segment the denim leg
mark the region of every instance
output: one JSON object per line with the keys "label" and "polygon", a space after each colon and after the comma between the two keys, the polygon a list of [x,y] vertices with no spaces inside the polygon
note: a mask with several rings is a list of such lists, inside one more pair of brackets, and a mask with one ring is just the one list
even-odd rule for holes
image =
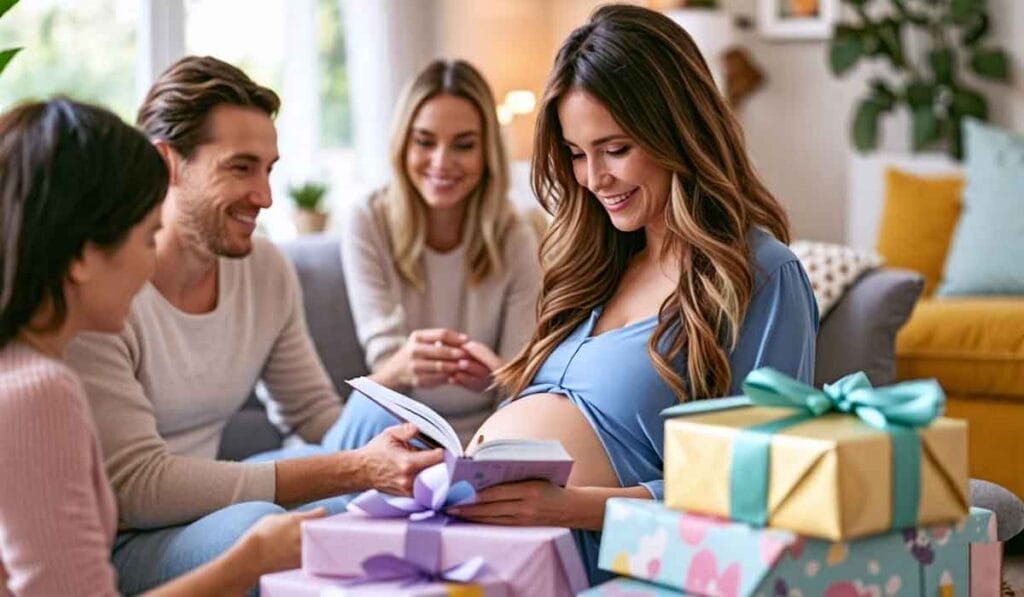
{"label": "denim leg", "polygon": [[267,502],[245,502],[223,508],[187,525],[147,531],[133,531],[119,534],[115,543],[112,560],[118,574],[120,592],[127,595],[141,593],[190,571],[201,565],[218,557],[234,544],[245,532],[264,516],[284,512],[283,507]]}
{"label": "denim leg", "polygon": [[361,394],[353,391],[350,395],[337,422],[326,433],[321,443],[324,448],[330,451],[350,450],[362,447],[387,428],[401,423],[401,421]]}
{"label": "denim leg", "polygon": [[326,511],[326,515],[330,516],[346,512],[349,502],[360,493],[355,493],[345,494],[313,501],[294,508],[294,511],[308,511],[322,506]]}

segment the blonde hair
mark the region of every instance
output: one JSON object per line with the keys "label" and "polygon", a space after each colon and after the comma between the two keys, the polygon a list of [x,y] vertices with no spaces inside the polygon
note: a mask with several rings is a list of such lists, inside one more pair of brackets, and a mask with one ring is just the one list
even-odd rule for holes
{"label": "blonde hair", "polygon": [[484,153],[484,172],[479,186],[466,197],[467,205],[462,232],[466,247],[466,262],[469,284],[479,283],[491,274],[500,274],[502,270],[502,247],[505,236],[516,219],[515,210],[508,197],[509,179],[505,150],[501,139],[492,92],[481,74],[467,62],[460,60],[434,60],[405,87],[399,100],[392,125],[390,152],[394,180],[374,197],[373,204],[378,217],[384,222],[387,229],[397,270],[407,282],[422,291],[426,287],[421,262],[427,234],[427,206],[409,178],[405,164],[412,123],[420,108],[429,100],[441,95],[460,97],[470,101],[480,113],[482,125],[482,146]]}
{"label": "blonde hair", "polygon": [[[740,125],[717,90],[705,61],[687,32],[662,14],[635,6],[612,5],[597,9],[587,24],[575,30],[559,50],[543,98],[538,118],[532,167],[534,192],[554,219],[540,246],[544,272],[537,324],[529,345],[496,374],[497,383],[514,396],[523,390],[549,355],[596,307],[610,300],[632,256],[645,247],[644,231],[623,232],[616,230],[591,192],[576,182],[558,118],[558,105],[568,92],[580,89],[600,101],[629,136],[661,166],[672,172],[671,188],[664,215],[667,234],[660,258],[677,257],[681,265],[676,290],[663,302],[647,350],[655,368],[680,401],[725,395],[732,384],[727,352],[735,347],[755,281],[746,234],[754,226],[763,227],[784,243],[789,241],[787,218],[779,204],[760,181],[747,157]],[[686,351],[686,381],[672,364]]]}

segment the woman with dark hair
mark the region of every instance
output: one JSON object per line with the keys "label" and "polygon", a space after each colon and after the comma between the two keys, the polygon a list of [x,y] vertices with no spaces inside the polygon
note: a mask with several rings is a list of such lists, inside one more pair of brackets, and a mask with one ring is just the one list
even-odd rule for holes
{"label": "woman with dark hair", "polygon": [[594,567],[605,502],[609,497],[661,498],[663,426],[658,412],[679,402],[736,394],[747,372],[768,365],[806,382],[811,382],[818,313],[806,274],[788,247],[788,222],[782,208],[758,178],[746,153],[739,123],[715,87],[710,71],[690,36],[667,16],[641,7],[614,5],[601,8],[560,47],[540,108],[533,160],[533,189],[554,220],[541,245],[543,278],[537,325],[528,346],[495,375],[498,382],[515,399],[489,419],[478,432],[489,440],[505,437],[560,439],[577,462],[567,488],[535,481],[493,487],[480,492],[478,504],[457,509],[462,517],[488,523],[565,526],[581,530],[577,537],[594,581],[600,577]]}
{"label": "woman with dark hair", "polygon": [[[169,179],[164,161],[145,137],[106,110],[60,98],[49,102],[25,104],[0,116],[0,337],[0,542],[0,595],[115,595],[116,576],[109,560],[117,521],[115,503],[104,468],[91,414],[79,378],[61,361],[67,344],[79,331],[119,332],[134,296],[154,270],[154,236],[160,226],[160,208]],[[299,522],[320,512],[267,517],[221,558],[153,591],[158,594],[241,594],[256,583],[261,573],[297,566],[299,550]]]}

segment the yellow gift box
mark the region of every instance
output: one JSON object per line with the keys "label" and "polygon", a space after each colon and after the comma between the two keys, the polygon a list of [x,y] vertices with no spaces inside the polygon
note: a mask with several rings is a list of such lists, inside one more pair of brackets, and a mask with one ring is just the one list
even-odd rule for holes
{"label": "yellow gift box", "polygon": [[[766,525],[791,530],[804,535],[839,541],[887,531],[892,527],[892,447],[889,434],[849,414],[828,413],[780,430],[770,437]],[[665,421],[665,502],[667,507],[729,518],[730,512],[730,480],[734,441],[744,429],[793,416],[793,408],[751,406],[692,414]],[[918,525],[947,522],[963,519],[968,513],[967,425],[962,421],[940,417],[916,432],[920,440],[920,461]]]}

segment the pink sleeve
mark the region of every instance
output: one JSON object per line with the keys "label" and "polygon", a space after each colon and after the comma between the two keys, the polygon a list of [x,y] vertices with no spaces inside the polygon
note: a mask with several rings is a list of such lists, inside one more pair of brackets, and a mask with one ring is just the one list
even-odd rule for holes
{"label": "pink sleeve", "polygon": [[80,387],[67,373],[53,372],[24,385],[14,396],[0,396],[0,534],[0,556],[7,574],[7,589],[18,595],[116,595],[115,573],[110,562],[111,537],[102,512],[97,477],[96,446]]}

